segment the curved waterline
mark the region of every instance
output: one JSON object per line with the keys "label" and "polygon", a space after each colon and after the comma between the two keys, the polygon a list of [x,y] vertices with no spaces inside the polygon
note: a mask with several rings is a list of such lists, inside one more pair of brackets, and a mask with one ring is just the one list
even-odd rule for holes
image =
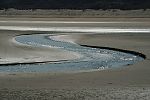
{"label": "curved waterline", "polygon": [[[127,53],[122,51],[118,51],[105,48],[101,48],[89,46],[89,47],[84,45],[80,45],[66,41],[58,40],[57,38],[58,36],[53,36],[46,34],[37,34],[33,35],[23,35],[15,37],[15,40],[20,43],[28,45],[35,47],[41,47],[45,46],[50,47],[57,48],[69,51],[75,52],[81,55],[80,59],[61,61],[50,63],[48,61],[46,62],[41,62],[25,63],[19,64],[21,63],[12,64],[6,65],[8,66],[2,65],[0,67],[0,71],[3,72],[62,72],[79,71],[83,71],[100,70],[109,68],[113,68],[127,65],[136,63],[137,62],[142,61],[144,58],[137,54],[133,53]],[[62,36],[60,35],[59,35],[60,38]]]}

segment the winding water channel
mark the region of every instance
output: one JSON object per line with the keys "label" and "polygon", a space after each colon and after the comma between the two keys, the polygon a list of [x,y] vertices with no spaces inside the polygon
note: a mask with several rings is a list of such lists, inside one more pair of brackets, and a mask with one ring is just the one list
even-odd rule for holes
{"label": "winding water channel", "polygon": [[105,49],[88,47],[82,46],[78,44],[66,41],[57,40],[57,39],[53,37],[57,37],[57,35],[41,34],[36,34],[32,35],[26,35],[16,36],[15,39],[18,42],[22,44],[29,45],[35,47],[41,47],[45,46],[49,47],[56,48],[64,50],[78,53],[80,55],[81,55],[79,59],[64,61],[62,61],[54,63],[48,63],[30,64],[22,64],[10,65],[4,66],[6,65],[0,66],[0,72],[60,72],[83,71],[90,71],[101,70],[109,68],[121,67],[126,65],[133,64],[135,63],[143,60],[143,58],[137,55],[132,54],[118,51]]}

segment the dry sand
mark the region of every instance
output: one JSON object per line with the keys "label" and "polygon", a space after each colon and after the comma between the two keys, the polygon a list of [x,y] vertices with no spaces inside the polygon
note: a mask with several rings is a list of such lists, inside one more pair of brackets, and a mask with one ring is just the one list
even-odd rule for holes
{"label": "dry sand", "polygon": [[[150,33],[142,34],[117,34],[102,34],[76,35],[72,36],[78,41],[76,42],[82,44],[99,46],[106,47],[110,47],[129,50],[136,51],[145,54],[147,58],[143,61],[130,66],[126,66],[122,68],[112,69],[100,71],[93,72],[73,73],[67,74],[69,73],[55,73],[57,74],[45,73],[2,73],[0,75],[0,98],[6,100],[22,100],[35,99],[40,100],[45,99],[50,100],[48,99],[57,100],[101,100],[99,99],[106,100],[121,100],[119,99],[127,100],[125,99],[132,100],[140,100],[142,99],[149,100],[150,96]],[[136,27],[136,26],[141,27],[150,27],[148,24],[144,24],[143,19],[133,20],[138,21],[142,20],[142,24],[131,24],[131,26]],[[123,26],[127,26],[127,24],[120,24]],[[103,19],[97,19],[97,21],[101,21]],[[146,23],[150,19],[145,19]],[[110,27],[109,24],[105,26]],[[8,33],[11,31],[7,31]]]}

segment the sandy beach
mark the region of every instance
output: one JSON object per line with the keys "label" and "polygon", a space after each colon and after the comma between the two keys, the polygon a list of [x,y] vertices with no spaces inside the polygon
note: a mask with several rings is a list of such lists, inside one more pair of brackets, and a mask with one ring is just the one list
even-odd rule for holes
{"label": "sandy beach", "polygon": [[[0,73],[0,99],[10,100],[10,98],[13,100],[25,100],[34,98],[38,100],[42,100],[43,98],[47,100],[51,99],[58,100],[100,100],[98,99],[107,100],[125,100],[127,99],[132,100],[136,99],[137,100],[146,99],[144,100],[149,100],[150,96],[150,61],[150,35],[148,32],[144,33],[118,33],[100,34],[97,32],[93,33],[85,34],[77,34],[79,33],[74,34],[62,33],[70,35],[74,39],[76,43],[83,45],[87,45],[105,47],[109,47],[127,50],[135,51],[146,55],[146,59],[144,61],[131,65],[114,69],[110,69],[106,70],[90,72],[72,73],[11,73]],[[33,31],[0,30],[0,60],[8,56],[8,57],[17,58],[21,56],[26,58],[31,57],[40,57],[42,56],[46,58],[51,58],[52,61],[68,59],[73,59],[77,54],[71,55],[73,54],[66,51],[60,51],[59,49],[49,48],[34,48],[26,46],[19,46],[14,43],[9,41],[16,35],[36,33],[37,31],[31,32]],[[68,26],[73,27],[97,27],[118,28],[116,27],[122,28],[126,28],[149,29],[150,25],[150,18],[119,18],[115,19],[111,18],[86,18],[82,21],[88,21],[105,22],[103,21],[112,22],[123,22],[121,23],[76,23],[72,24],[66,23],[67,24],[54,23],[56,24],[50,23],[45,24],[27,23],[21,24],[14,22],[10,22],[6,23],[0,22],[0,26],[14,26],[12,25],[19,26],[41,26],[41,25],[49,27],[56,27],[57,25],[60,27]],[[51,19],[51,17],[43,20],[55,21],[79,21],[83,18],[68,19],[70,18],[55,18]],[[6,19],[4,18],[0,18],[1,21],[20,20],[39,20],[43,21],[42,18],[32,19],[20,19],[10,18]],[[68,55],[67,57],[63,55]],[[57,54],[57,56],[54,55]]]}

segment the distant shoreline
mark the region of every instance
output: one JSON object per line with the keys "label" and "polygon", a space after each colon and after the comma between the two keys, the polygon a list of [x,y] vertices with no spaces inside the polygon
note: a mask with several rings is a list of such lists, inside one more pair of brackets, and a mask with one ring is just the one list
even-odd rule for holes
{"label": "distant shoreline", "polygon": [[3,9],[5,10],[0,10],[0,17],[30,17],[35,18],[33,17],[38,18],[77,18],[75,17],[86,18],[84,17],[89,18],[118,18],[118,17],[121,18],[150,18],[150,9],[145,9],[147,10],[142,9],[136,10],[121,10],[117,9],[101,10],[103,9],[97,10],[88,9],[84,10],[74,10],[66,9],[50,10],[44,10],[40,9],[32,10],[25,10],[9,9]]}

